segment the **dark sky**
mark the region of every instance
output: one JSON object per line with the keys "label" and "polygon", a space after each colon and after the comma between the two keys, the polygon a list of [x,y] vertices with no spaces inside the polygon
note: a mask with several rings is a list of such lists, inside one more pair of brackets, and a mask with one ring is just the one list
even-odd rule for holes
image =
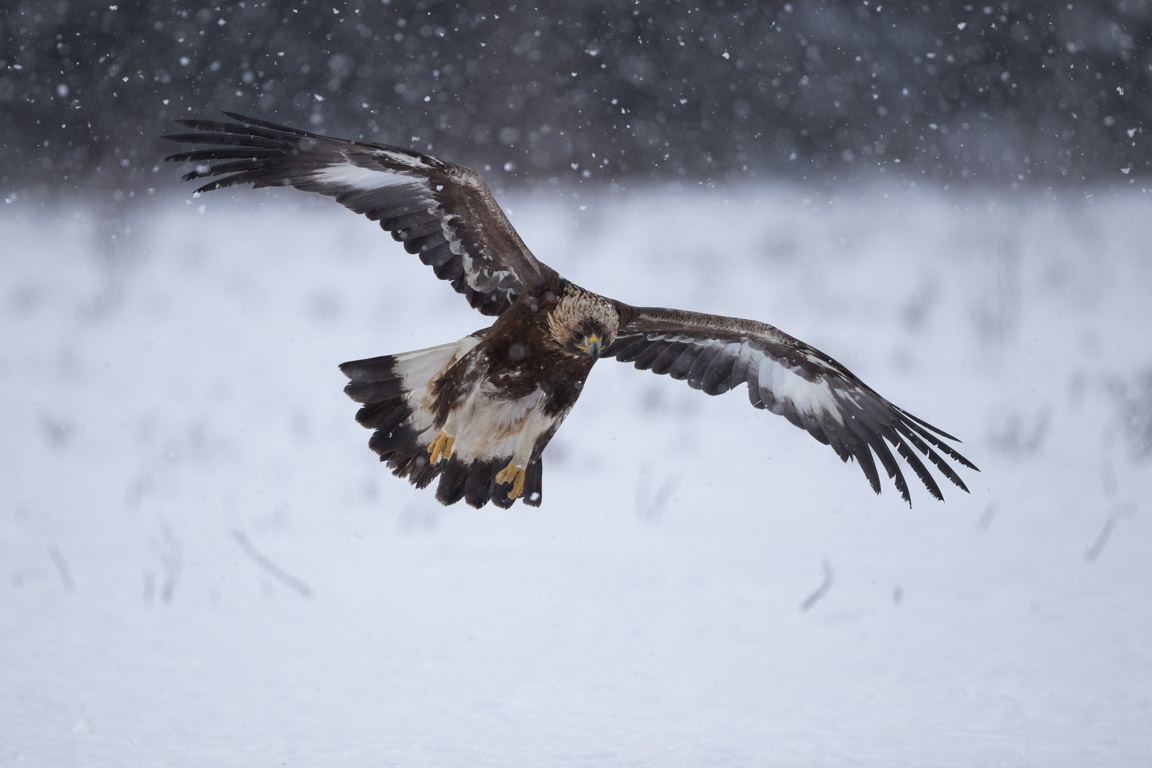
{"label": "dark sky", "polygon": [[1147,132],[1152,111],[1152,3],[1131,1],[974,3],[840,2],[742,3],[568,2],[544,12],[526,4],[365,2],[126,3],[67,0],[19,0],[0,9],[0,176],[7,191],[144,190],[155,185],[155,163],[169,148],[157,139],[175,117],[212,114],[227,109],[333,134],[418,146],[506,178],[615,181],[763,177],[852,179],[878,175],[916,180],[1038,184],[1137,181],[1151,171]]}

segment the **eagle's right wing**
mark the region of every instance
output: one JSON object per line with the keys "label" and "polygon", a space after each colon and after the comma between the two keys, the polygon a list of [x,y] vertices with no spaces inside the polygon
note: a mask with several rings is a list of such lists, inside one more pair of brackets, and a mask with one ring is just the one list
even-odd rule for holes
{"label": "eagle's right wing", "polygon": [[969,490],[944,456],[974,471],[977,467],[944,441],[957,439],[890,403],[833,358],[770,325],[748,320],[669,309],[624,307],[625,320],[604,356],[635,364],[636,368],[669,375],[711,395],[719,395],[746,383],[751,405],[781,415],[833,449],[844,462],[855,458],[876,494],[881,490],[874,454],[905,500],[911,503],[908,485],[889,445],[905,459],[934,498],[942,499],[940,488],[916,452],[926,457],[941,474],[963,490]]}
{"label": "eagle's right wing", "polygon": [[165,136],[172,141],[211,146],[171,155],[167,160],[196,162],[197,166],[182,178],[188,180],[219,177],[195,191],[204,192],[247,182],[257,187],[288,186],[333,197],[341,204],[376,221],[428,265],[484,315],[498,315],[511,305],[526,286],[540,285],[553,272],[535,258],[518,235],[479,174],[471,169],[403,148],[331,138],[228,112],[224,113],[238,122],[192,119],[176,121],[199,132]]}

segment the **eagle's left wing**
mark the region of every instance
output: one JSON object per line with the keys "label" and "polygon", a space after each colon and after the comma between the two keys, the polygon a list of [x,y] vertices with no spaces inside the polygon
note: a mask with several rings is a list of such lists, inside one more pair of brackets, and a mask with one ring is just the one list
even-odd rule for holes
{"label": "eagle's left wing", "polygon": [[824,444],[830,445],[844,462],[855,458],[876,493],[880,493],[880,483],[873,453],[910,505],[909,488],[888,444],[896,449],[935,498],[942,499],[940,488],[915,451],[926,456],[942,475],[967,492],[965,484],[941,454],[970,469],[979,470],[943,440],[959,440],[888,402],[833,358],[769,325],[753,321],[669,309],[626,307],[618,334],[603,356],[634,363],[636,368],[666,374],[714,396],[746,383],[751,404],[783,416]]}
{"label": "eagle's left wing", "polygon": [[534,257],[512,226],[479,174],[470,168],[400,147],[332,138],[225,111],[236,122],[190,119],[176,121],[199,132],[170,135],[164,138],[203,147],[170,156],[168,160],[197,163],[183,180],[215,179],[195,190],[200,193],[249,182],[256,187],[288,186],[329,196],[348,208],[375,221],[451,285],[485,315],[499,315],[514,302],[524,288],[542,284],[553,272]]}

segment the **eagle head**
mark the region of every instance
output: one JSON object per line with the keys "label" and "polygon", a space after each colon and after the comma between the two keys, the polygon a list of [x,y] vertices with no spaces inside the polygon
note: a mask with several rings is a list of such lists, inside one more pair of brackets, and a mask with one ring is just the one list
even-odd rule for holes
{"label": "eagle head", "polygon": [[602,350],[610,345],[615,338],[619,325],[619,315],[613,303],[604,297],[589,292],[569,284],[547,317],[549,330],[553,339],[564,352],[574,357],[590,356],[594,361],[598,358]]}

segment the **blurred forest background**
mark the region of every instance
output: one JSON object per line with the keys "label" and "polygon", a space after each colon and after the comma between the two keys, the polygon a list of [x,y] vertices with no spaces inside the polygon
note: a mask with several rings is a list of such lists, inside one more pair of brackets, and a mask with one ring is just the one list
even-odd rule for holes
{"label": "blurred forest background", "polygon": [[535,181],[716,180],[738,177],[848,180],[885,174],[903,179],[1053,185],[1065,182],[1134,182],[1150,172],[1148,128],[1152,105],[1152,3],[1135,0],[932,3],[897,0],[679,3],[578,0],[543,10],[524,2],[350,2],[335,0],[146,3],[74,0],[8,0],[0,11],[0,179],[6,196],[112,190],[119,199],[149,191],[172,118],[233,110],[337,135],[421,147],[488,171],[498,187],[518,177]]}

